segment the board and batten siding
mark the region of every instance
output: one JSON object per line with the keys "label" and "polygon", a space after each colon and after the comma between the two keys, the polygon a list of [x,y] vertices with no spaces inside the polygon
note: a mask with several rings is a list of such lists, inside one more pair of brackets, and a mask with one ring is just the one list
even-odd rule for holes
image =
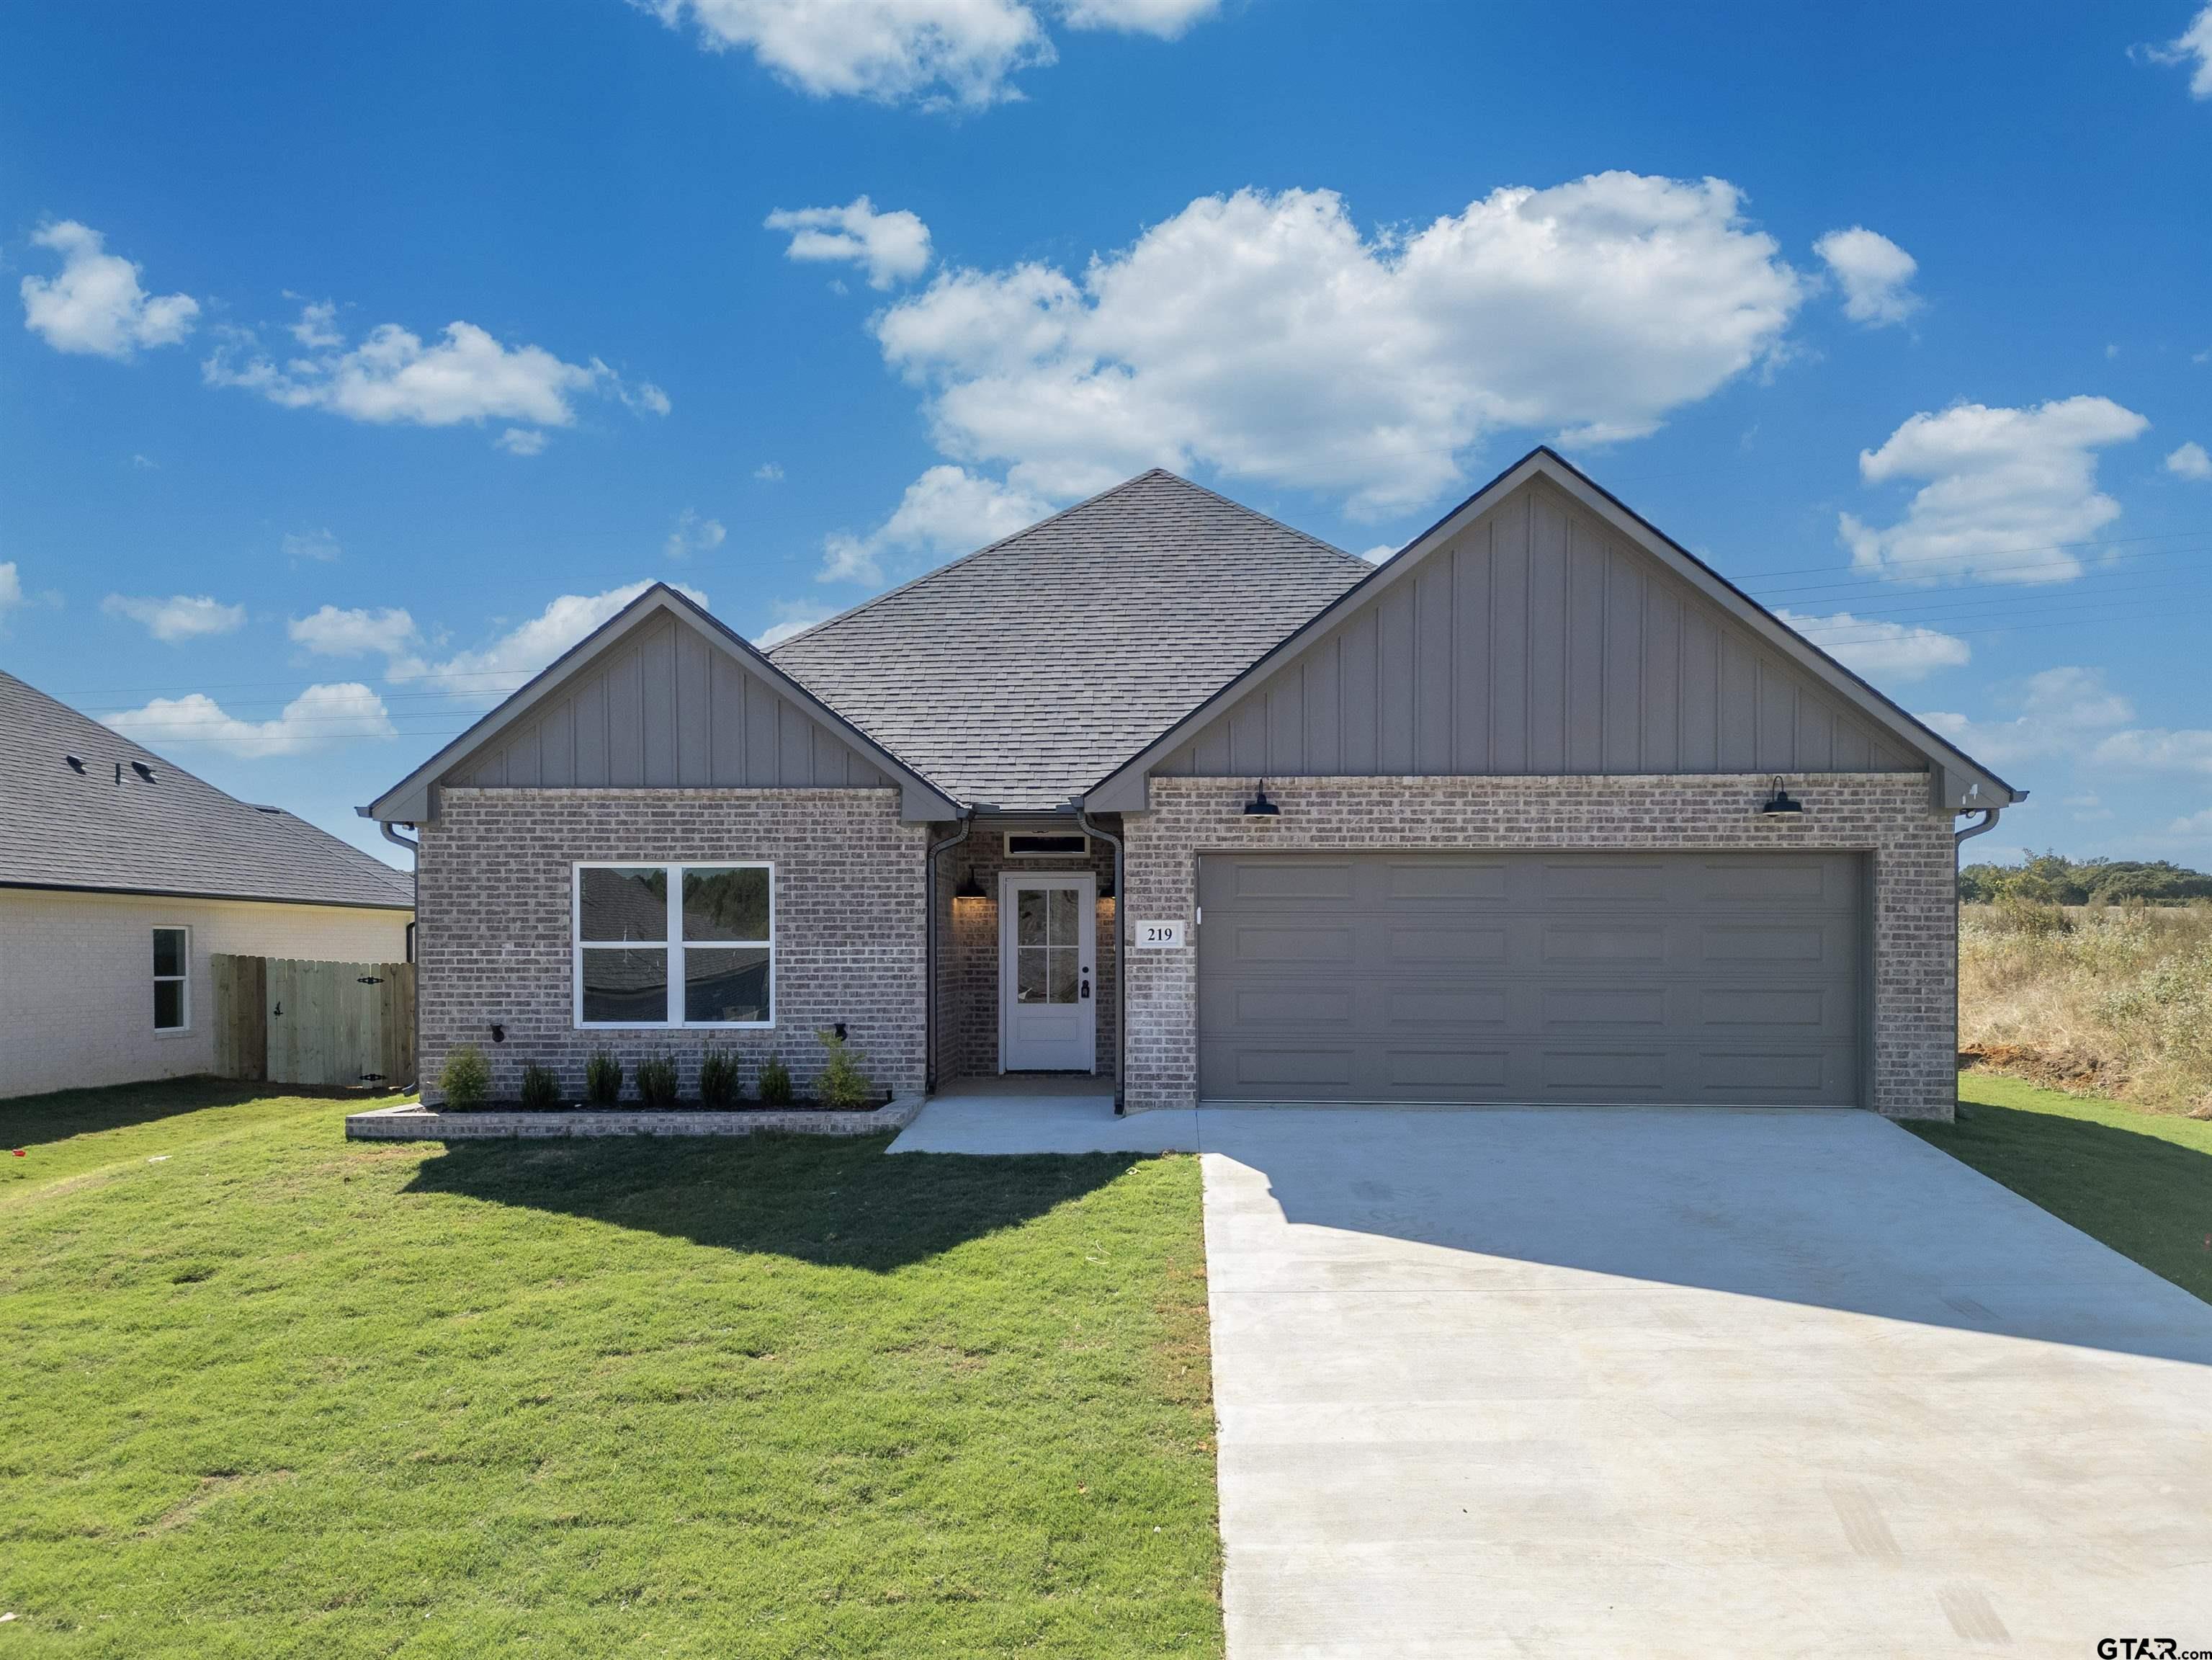
{"label": "board and batten siding", "polygon": [[609,645],[601,660],[517,725],[499,733],[445,774],[447,784],[477,787],[885,787],[893,782],[841,736],[695,629],[663,612],[647,618],[630,635]]}
{"label": "board and batten siding", "polygon": [[1518,489],[1224,710],[1152,769],[1156,775],[1215,776],[1685,774],[1924,771],[1926,764],[1660,564],[1554,489],[1538,482]]}

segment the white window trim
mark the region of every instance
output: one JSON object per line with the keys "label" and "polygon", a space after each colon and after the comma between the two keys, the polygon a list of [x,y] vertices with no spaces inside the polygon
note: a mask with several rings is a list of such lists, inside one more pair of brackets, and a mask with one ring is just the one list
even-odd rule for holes
{"label": "white window trim", "polygon": [[[777,881],[775,864],[769,860],[710,860],[677,862],[638,859],[575,861],[572,866],[571,891],[572,1027],[586,1031],[771,1030],[775,1025],[777,947],[775,916]],[[765,948],[769,952],[768,1018],[758,1021],[690,1021],[676,1018],[658,1021],[586,1021],[583,1013],[583,955],[589,949],[664,949],[668,954],[669,1012],[672,1018],[682,1006],[685,942],[682,937],[682,879],[685,871],[760,868],[769,873],[769,933],[764,940],[696,941],[689,943],[709,949]],[[660,869],[668,873],[666,940],[585,942],[581,937],[580,903],[582,872],[592,868]]]}
{"label": "white window trim", "polygon": [[[1091,836],[1085,831],[1054,830],[1005,830],[1002,844],[1004,856],[1010,860],[1036,860],[1089,858],[1091,854]],[[1041,836],[1079,837],[1083,845],[1079,849],[1072,851],[1017,851],[1013,846],[1015,838]]]}
{"label": "white window trim", "polygon": [[155,1037],[164,1039],[189,1036],[192,1031],[193,998],[192,994],[192,932],[190,925],[179,923],[151,924],[148,938],[150,947],[152,933],[166,931],[180,933],[185,936],[181,960],[184,972],[176,976],[153,975],[152,984],[174,982],[182,985],[180,1024],[173,1027],[163,1027],[153,1023],[149,1011],[149,1025]]}

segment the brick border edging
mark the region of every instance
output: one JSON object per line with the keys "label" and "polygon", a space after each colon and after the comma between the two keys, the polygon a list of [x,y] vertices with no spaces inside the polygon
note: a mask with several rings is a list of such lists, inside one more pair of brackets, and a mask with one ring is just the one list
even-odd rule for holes
{"label": "brick border edging", "polygon": [[344,1122],[347,1140],[451,1140],[488,1139],[545,1139],[617,1135],[741,1135],[779,1132],[842,1136],[860,1135],[904,1129],[921,1110],[923,1097],[897,1098],[877,1110],[848,1112],[685,1111],[678,1109],[553,1112],[510,1111],[449,1113],[413,1104],[350,1114]]}

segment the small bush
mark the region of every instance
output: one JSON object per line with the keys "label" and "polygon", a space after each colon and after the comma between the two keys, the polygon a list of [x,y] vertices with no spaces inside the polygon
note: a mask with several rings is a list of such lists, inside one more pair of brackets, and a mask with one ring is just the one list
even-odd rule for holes
{"label": "small bush", "polygon": [[656,1107],[672,1106],[677,1100],[678,1085],[677,1067],[672,1059],[663,1056],[641,1061],[635,1071],[639,1099],[645,1104]]}
{"label": "small bush", "polygon": [[530,1108],[549,1108],[558,1104],[560,1091],[558,1076],[551,1070],[532,1062],[525,1067],[521,1078],[520,1098],[523,1106]]}
{"label": "small bush", "polygon": [[489,1096],[491,1085],[490,1066],[481,1050],[473,1045],[463,1045],[449,1054],[440,1072],[439,1085],[446,1104],[463,1108],[481,1104]]}
{"label": "small bush", "polygon": [[764,1105],[782,1106],[789,1104],[793,1098],[792,1079],[788,1070],[780,1059],[771,1057],[762,1065],[758,1084],[760,1098]]}
{"label": "small bush", "polygon": [[739,1067],[735,1055],[726,1050],[710,1048],[702,1055],[699,1073],[699,1095],[702,1104],[712,1107],[726,1107],[737,1097],[739,1082]]}
{"label": "small bush", "polygon": [[612,1104],[619,1100],[623,1080],[623,1070],[620,1063],[610,1051],[603,1049],[595,1052],[587,1061],[585,1073],[586,1098],[592,1104],[601,1105]]}
{"label": "small bush", "polygon": [[864,1056],[832,1030],[816,1034],[828,1053],[824,1066],[816,1081],[816,1097],[824,1106],[853,1110],[870,1104],[874,1098],[875,1085],[861,1065]]}

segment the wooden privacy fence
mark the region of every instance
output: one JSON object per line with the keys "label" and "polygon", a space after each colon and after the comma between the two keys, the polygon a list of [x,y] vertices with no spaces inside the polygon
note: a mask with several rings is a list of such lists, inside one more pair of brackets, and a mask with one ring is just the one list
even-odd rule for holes
{"label": "wooden privacy fence", "polygon": [[415,1047],[416,967],[411,964],[342,963],[216,954],[211,957],[216,1072],[223,1077],[276,1083],[396,1090],[416,1083]]}

